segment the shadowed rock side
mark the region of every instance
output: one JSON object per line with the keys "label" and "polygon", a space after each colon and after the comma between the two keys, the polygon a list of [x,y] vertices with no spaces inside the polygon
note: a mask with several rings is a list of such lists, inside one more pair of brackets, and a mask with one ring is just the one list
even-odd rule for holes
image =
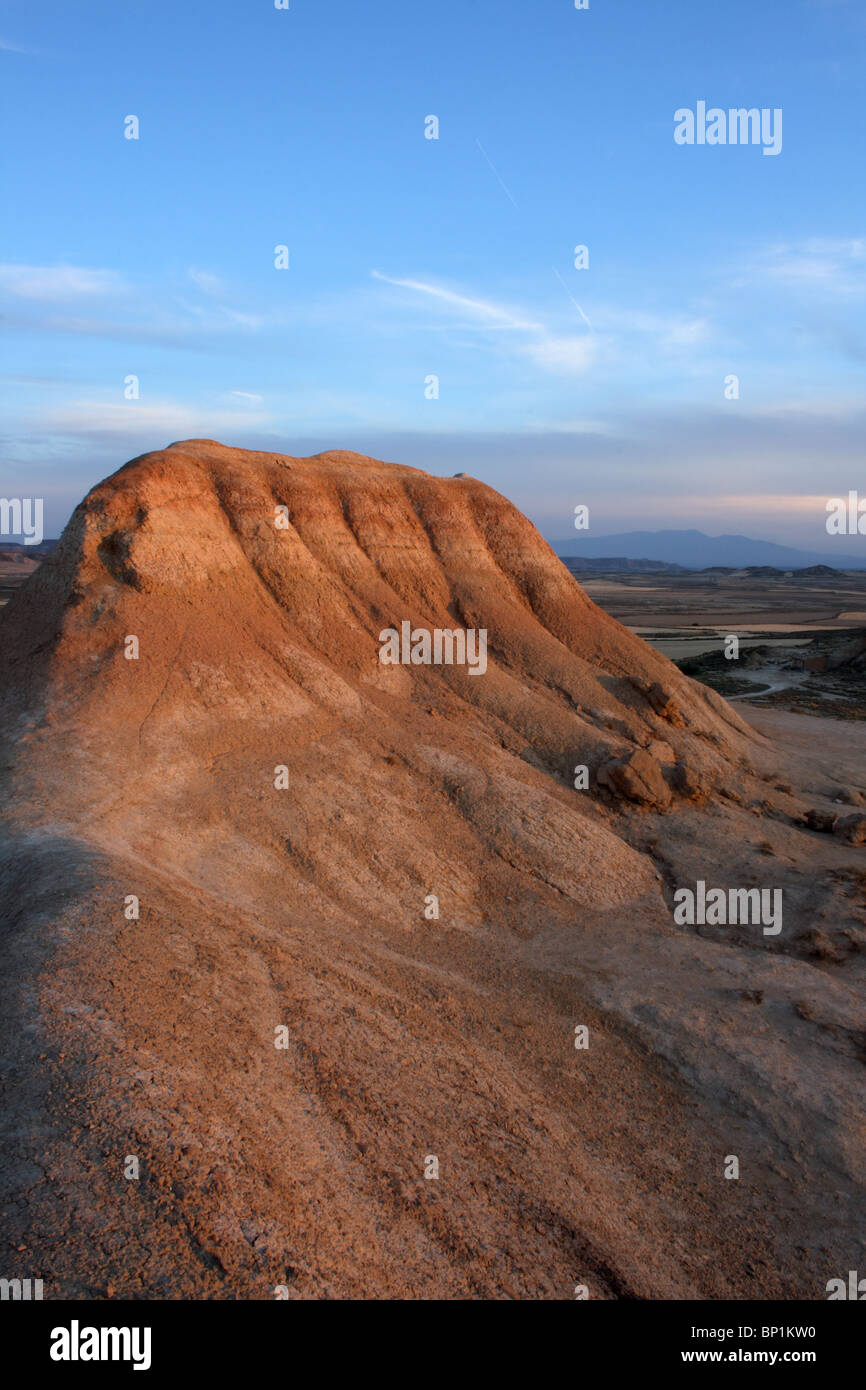
{"label": "shadowed rock side", "polygon": [[[57,546],[0,615],[0,679],[7,814],[0,873],[9,1078],[2,1190],[8,1274],[44,1278],[47,1296],[270,1298],[284,1284],[292,1297],[570,1297],[580,1283],[595,1297],[823,1297],[826,1280],[854,1266],[853,1218],[863,1219],[863,850],[805,827],[833,798],[812,771],[780,770],[780,753],[727,706],[594,606],[524,517],[488,487],[340,452],[302,459],[236,450],[198,439],[132,461],[87,496]],[[723,886],[785,886],[785,930],[771,939],[757,926],[678,928],[669,909],[674,888],[703,878]],[[487,629],[488,670],[381,664],[378,633],[407,619],[414,627]],[[722,1178],[728,1154],[740,1156],[740,1180]],[[574,790],[576,766],[589,768],[589,789]],[[575,1026],[589,1027],[589,1049],[575,1049]],[[124,1179],[126,1156],[139,1158],[140,1178]],[[439,898],[440,918],[424,918],[427,895]],[[124,916],[129,894],[140,899],[139,919]],[[275,768],[285,765],[290,787],[276,790]]]}

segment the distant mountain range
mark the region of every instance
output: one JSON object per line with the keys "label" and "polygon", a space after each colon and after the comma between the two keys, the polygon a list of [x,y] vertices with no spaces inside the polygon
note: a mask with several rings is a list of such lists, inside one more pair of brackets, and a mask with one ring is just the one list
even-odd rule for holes
{"label": "distant mountain range", "polygon": [[611,572],[681,574],[690,574],[694,572],[683,566],[662,561],[643,559],[632,559],[621,556],[590,557],[583,555],[574,557],[561,555],[563,562],[572,571],[585,574],[594,572],[605,573]]}
{"label": "distant mountain range", "polygon": [[58,543],[57,539],[45,539],[38,544],[32,545],[20,542],[0,538],[0,551],[11,553],[21,552],[32,557],[41,557],[50,552]]}
{"label": "distant mountain range", "polygon": [[[806,551],[738,535],[709,536],[697,530],[666,530],[653,532],[643,531],[550,542],[554,551],[563,558],[585,563],[586,570],[615,569],[638,572],[689,570],[719,568],[741,569],[765,566],[784,571],[822,565],[837,569],[866,569],[866,552],[863,556]],[[48,538],[34,546],[0,539],[0,551],[21,553],[28,558],[41,559],[57,545],[57,538]]]}
{"label": "distant mountain range", "polygon": [[666,530],[662,531],[641,531],[596,537],[585,536],[551,543],[557,554],[563,557],[591,560],[615,556],[630,560],[653,561],[690,569],[702,569],[715,566],[742,568],[754,566],[770,566],[784,570],[823,564],[838,569],[866,569],[866,553],[859,556],[841,553],[807,551],[737,535],[709,536],[697,530]]}

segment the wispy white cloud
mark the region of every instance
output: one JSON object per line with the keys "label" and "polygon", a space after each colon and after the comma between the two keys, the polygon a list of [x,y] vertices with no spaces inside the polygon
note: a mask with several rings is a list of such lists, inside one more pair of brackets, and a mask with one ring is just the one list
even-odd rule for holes
{"label": "wispy white cloud", "polygon": [[746,271],[746,281],[761,279],[803,289],[816,289],[838,294],[866,293],[866,238],[857,237],[845,239],[811,238],[798,245],[778,244],[766,249]]}
{"label": "wispy white cloud", "polygon": [[807,420],[811,422],[822,422],[847,421],[851,419],[856,407],[850,396],[816,396],[807,400],[769,400],[744,412],[756,421],[765,420]]}
{"label": "wispy white cloud", "polygon": [[822,513],[827,499],[826,492],[819,494],[794,493],[781,491],[776,493],[718,494],[713,497],[714,505],[735,511],[744,510],[790,514],[801,513],[808,516]]}
{"label": "wispy white cloud", "polygon": [[248,392],[240,390],[232,390],[230,393],[231,395],[248,401],[252,403],[260,403],[264,400],[260,394]]}
{"label": "wispy white cloud", "polygon": [[565,374],[582,373],[592,365],[596,357],[596,341],[589,335],[581,337],[558,337],[545,334],[536,341],[528,344],[525,349],[530,358],[546,371]]}
{"label": "wispy white cloud", "polygon": [[145,431],[153,438],[168,435],[175,437],[213,437],[216,433],[267,425],[270,419],[263,411],[212,409],[205,406],[189,407],[167,400],[145,403],[138,401],[111,401],[93,399],[78,401],[41,413],[41,426],[61,434],[76,435],[82,433],[120,435]]}
{"label": "wispy white cloud", "polygon": [[128,341],[155,342],[180,346],[201,346],[206,339],[229,338],[234,332],[255,333],[280,316],[270,311],[259,313],[218,301],[224,290],[223,282],[213,273],[192,268],[186,274],[206,297],[203,301],[192,295],[185,297],[174,282],[158,293],[152,285],[133,282],[116,270],[69,265],[45,266],[0,263],[0,296],[7,296],[6,329],[21,327],[30,331]]}
{"label": "wispy white cloud", "polygon": [[113,270],[84,268],[75,266],[36,266],[5,264],[0,266],[0,288],[19,298],[50,302],[59,302],[86,297],[105,297],[116,294],[126,287],[123,277]]}
{"label": "wispy white cloud", "polygon": [[172,311],[177,322],[177,310],[194,322],[195,331],[205,329],[216,333],[235,327],[254,332],[258,331],[266,322],[266,316],[234,309],[227,305],[214,303],[210,299],[206,304],[192,303],[183,298],[175,301]]}
{"label": "wispy white cloud", "polygon": [[221,296],[225,292],[222,280],[216,275],[208,271],[190,267],[187,272],[189,279],[204,293],[211,296]]}
{"label": "wispy white cloud", "polygon": [[419,281],[394,278],[374,270],[373,277],[391,285],[427,295],[450,306],[464,310],[490,323],[515,330],[528,331],[542,331],[542,324],[526,320],[511,310],[490,302],[464,296],[440,286]]}
{"label": "wispy white cloud", "polygon": [[651,313],[632,308],[605,305],[595,312],[596,321],[607,331],[630,336],[642,336],[652,338],[658,346],[665,348],[687,347],[707,341],[711,334],[710,324],[706,318],[669,314]]}
{"label": "wispy white cloud", "polygon": [[260,329],[265,322],[264,316],[236,310],[221,305],[221,311],[229,322],[247,330],[256,331]]}
{"label": "wispy white cloud", "polygon": [[540,321],[529,318],[514,309],[486,300],[471,297],[432,283],[391,277],[374,270],[374,277],[389,284],[427,297],[462,315],[468,315],[479,331],[504,330],[515,333],[515,351],[528,357],[542,370],[565,375],[582,374],[592,365],[596,355],[596,343],[590,334],[581,337],[557,334]]}
{"label": "wispy white cloud", "polygon": [[572,294],[561,274],[554,267],[554,272],[577,315],[587,327],[587,332],[564,331],[555,324],[506,305],[462,293],[432,282],[388,276],[378,271],[371,272],[376,279],[437,303],[447,310],[469,318],[476,331],[507,330],[515,335],[514,351],[530,359],[544,372],[562,375],[583,375],[599,361],[625,360],[631,354],[646,357],[646,339],[651,340],[653,350],[676,354],[707,343],[711,336],[711,325],[706,317],[677,313],[661,314],[615,305],[601,305],[594,308],[592,321]]}
{"label": "wispy white cloud", "polygon": [[28,55],[34,55],[39,51],[30,47],[12,43],[4,39],[0,38],[0,51],[3,51],[17,54]]}

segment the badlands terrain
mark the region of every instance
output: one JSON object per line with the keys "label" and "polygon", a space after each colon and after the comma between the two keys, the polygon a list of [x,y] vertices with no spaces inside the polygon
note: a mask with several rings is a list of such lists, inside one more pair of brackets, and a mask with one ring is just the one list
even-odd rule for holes
{"label": "badlands terrain", "polygon": [[[43,1278],[47,1299],[427,1298],[594,1299],[819,1298],[863,1258],[866,884],[866,725],[730,705],[595,605],[524,517],[486,485],[338,452],[301,460],[191,440],[132,461],[87,495],[56,546],[0,612],[0,689],[5,810],[1,852],[4,1084],[1,1190],[5,1277]],[[702,880],[715,887],[783,889],[784,927],[677,925],[673,894]],[[406,620],[414,627],[487,630],[488,669],[381,664],[379,633]]]}
{"label": "badlands terrain", "polygon": [[[597,603],[690,674],[729,698],[753,700],[757,705],[843,719],[866,720],[866,573],[815,566],[786,573],[764,566],[737,571],[729,569],[683,570],[631,573],[601,570],[605,562],[596,560],[590,570],[573,559],[565,564]],[[732,633],[739,643],[736,660],[727,654],[726,641]]]}

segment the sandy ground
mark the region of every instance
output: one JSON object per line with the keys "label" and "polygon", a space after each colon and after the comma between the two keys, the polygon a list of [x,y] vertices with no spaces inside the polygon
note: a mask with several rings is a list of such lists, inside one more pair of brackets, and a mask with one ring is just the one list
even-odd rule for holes
{"label": "sandy ground", "polygon": [[581,578],[582,587],[607,611],[634,630],[649,633],[666,629],[706,627],[712,631],[763,633],[805,631],[863,626],[863,610],[850,602],[853,595],[866,597],[866,577],[853,579],[850,574],[817,580],[808,578],[764,579],[748,576],[715,577],[698,574],[669,577],[645,584],[609,579]]}
{"label": "sandy ground", "polygon": [[849,779],[860,785],[866,784],[866,723],[849,721],[753,707],[741,712],[751,725],[795,757],[802,769],[808,769],[814,778],[831,776],[844,786]]}

